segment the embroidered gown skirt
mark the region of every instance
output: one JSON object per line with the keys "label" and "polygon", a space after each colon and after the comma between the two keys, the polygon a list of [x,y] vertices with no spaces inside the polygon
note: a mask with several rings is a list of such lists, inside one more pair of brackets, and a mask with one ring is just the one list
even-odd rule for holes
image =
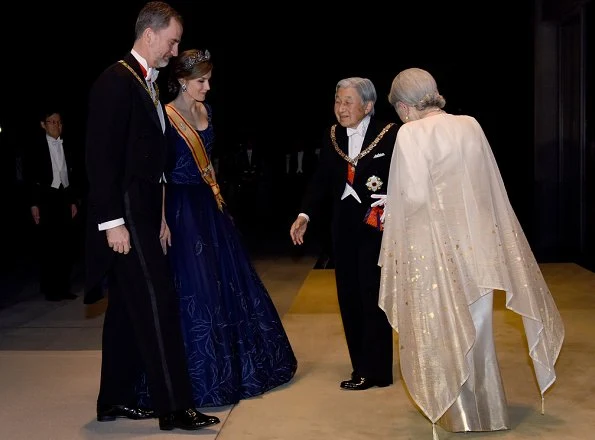
{"label": "embroidered gown skirt", "polygon": [[[230,216],[219,210],[211,189],[203,180],[186,143],[176,133],[175,165],[172,172],[167,174],[166,216],[172,237],[172,245],[168,251],[180,304],[181,321],[195,403],[197,407],[220,406],[236,403],[240,400],[262,394],[291,380],[297,370],[297,361],[273,301],[258,275]],[[208,150],[211,139],[208,132],[199,132]]]}

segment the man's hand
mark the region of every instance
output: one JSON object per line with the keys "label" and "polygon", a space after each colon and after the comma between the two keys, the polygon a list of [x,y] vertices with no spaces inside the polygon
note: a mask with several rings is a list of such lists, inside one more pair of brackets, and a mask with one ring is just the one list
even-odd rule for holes
{"label": "man's hand", "polygon": [[40,216],[39,207],[37,206],[33,206],[32,205],[31,210],[32,217],[36,225],[38,225],[40,221]]}
{"label": "man's hand", "polygon": [[290,229],[290,235],[292,239],[294,245],[299,245],[303,244],[303,238],[307,228],[308,220],[302,216],[298,216],[292,225]]}
{"label": "man's hand", "polygon": [[160,233],[159,237],[161,245],[164,255],[167,255],[167,247],[171,247],[171,233],[167,224],[165,218],[162,218]]}
{"label": "man's hand", "polygon": [[71,217],[73,220],[76,215],[77,215],[78,211],[77,205],[73,203],[72,205],[71,203]]}
{"label": "man's hand", "polygon": [[106,236],[108,243],[109,247],[113,249],[116,252],[123,254],[128,254],[131,248],[130,238],[129,233],[125,225],[120,225],[113,228],[106,230]]}

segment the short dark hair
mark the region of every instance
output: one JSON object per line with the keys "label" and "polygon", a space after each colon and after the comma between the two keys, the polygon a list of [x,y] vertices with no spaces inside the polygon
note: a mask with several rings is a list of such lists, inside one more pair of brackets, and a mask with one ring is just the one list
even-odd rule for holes
{"label": "short dark hair", "polygon": [[45,107],[39,112],[39,120],[40,122],[44,122],[48,119],[47,118],[54,114],[58,114],[62,119],[62,113],[60,109],[57,106],[53,105],[49,105]]}
{"label": "short dark hair", "polygon": [[146,3],[139,13],[136,21],[135,30],[135,40],[139,39],[144,31],[148,28],[158,31],[167,28],[170,24],[172,18],[179,22],[183,26],[182,16],[171,6],[167,3],[159,1],[152,1],[147,3]]}

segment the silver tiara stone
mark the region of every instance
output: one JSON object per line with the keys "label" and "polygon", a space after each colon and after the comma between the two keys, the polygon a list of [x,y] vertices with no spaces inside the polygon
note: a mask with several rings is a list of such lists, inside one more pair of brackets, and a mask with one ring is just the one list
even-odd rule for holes
{"label": "silver tiara stone", "polygon": [[203,50],[197,50],[197,52],[185,59],[183,64],[185,68],[189,70],[193,68],[197,64],[204,61],[208,61],[210,58],[210,52],[207,50],[201,51]]}

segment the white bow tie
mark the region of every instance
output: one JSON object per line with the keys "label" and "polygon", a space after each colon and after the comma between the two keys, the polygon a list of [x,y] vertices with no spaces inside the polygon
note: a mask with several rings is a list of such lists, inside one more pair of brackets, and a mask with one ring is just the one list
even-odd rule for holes
{"label": "white bow tie", "polygon": [[156,81],[156,80],[158,76],[159,72],[157,69],[150,67],[149,67],[147,71],[147,74],[145,78],[147,81],[152,82]]}
{"label": "white bow tie", "polygon": [[360,134],[358,135],[362,136],[362,134],[358,129],[348,128],[347,129],[347,133],[348,137],[349,137],[355,134]]}
{"label": "white bow tie", "polygon": [[62,146],[63,142],[61,138],[57,139],[53,139],[54,138],[50,139],[50,141],[53,145],[58,146]]}

